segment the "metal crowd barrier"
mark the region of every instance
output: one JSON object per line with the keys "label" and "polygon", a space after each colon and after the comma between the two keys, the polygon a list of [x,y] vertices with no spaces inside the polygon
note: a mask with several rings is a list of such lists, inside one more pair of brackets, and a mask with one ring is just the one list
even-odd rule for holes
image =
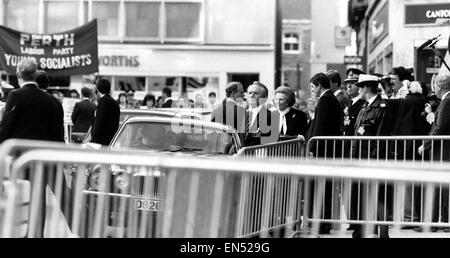
{"label": "metal crowd barrier", "polygon": [[304,137],[298,137],[300,138],[269,144],[259,146],[247,147],[240,149],[237,155],[238,157],[251,158],[273,158],[294,159],[303,158],[305,155],[305,151],[306,143]]}
{"label": "metal crowd barrier", "polygon": [[[369,163],[310,161],[303,162],[284,160],[262,162],[258,160],[234,160],[210,158],[177,157],[139,152],[122,152],[100,151],[96,153],[82,150],[29,150],[12,163],[10,182],[13,186],[28,172],[32,171],[30,209],[27,237],[55,237],[68,236],[93,237],[285,237],[300,229],[314,236],[319,233],[319,224],[330,223],[339,225],[354,224],[364,225],[367,233],[375,225],[389,225],[398,231],[403,226],[441,227],[450,228],[446,210],[437,212],[440,201],[435,198],[439,184],[448,186],[450,182],[449,164]],[[401,219],[396,212],[404,207],[402,192],[382,189],[381,185],[414,184],[425,184],[420,210],[424,215],[417,221],[407,222]],[[43,214],[43,194],[42,187],[46,182],[47,174],[52,174],[57,184],[66,184],[63,168],[70,164],[77,169],[70,181],[71,198],[62,200],[62,189],[55,192],[54,202],[50,214]],[[13,219],[24,213],[15,206],[17,187],[9,187],[1,231],[2,237],[12,237],[17,230]],[[327,181],[340,182],[342,191],[331,197],[331,204],[336,203],[339,210],[338,214],[328,214],[324,208],[327,204]],[[260,189],[255,195],[248,192],[249,183]],[[64,212],[64,206],[70,206],[69,212]],[[351,188],[357,183],[362,185],[358,188]]]}
{"label": "metal crowd barrier", "polygon": [[[389,136],[361,137],[357,136],[353,137],[332,136],[328,137],[315,137],[309,140],[306,148],[307,156],[325,159],[340,160],[348,159],[353,160],[374,160],[378,162],[386,161],[403,162],[407,161],[416,162],[437,162],[450,161],[450,136]],[[423,156],[419,154],[419,147],[423,145],[430,146]]]}
{"label": "metal crowd barrier", "polygon": [[[0,211],[4,204],[4,200],[8,198],[7,194],[12,191],[4,188],[11,188],[12,185],[9,179],[12,165],[16,159],[25,152],[31,150],[44,148],[54,150],[79,150],[82,148],[78,145],[69,146],[63,143],[40,141],[34,141],[13,139],[6,141],[0,145]],[[16,224],[21,226],[15,231],[14,237],[23,237],[27,234],[24,228],[28,222],[29,217],[28,214],[30,203],[30,182],[29,178],[22,178],[17,181],[17,190],[15,191],[16,205],[17,209],[24,211],[15,219],[17,220]],[[56,190],[57,185],[53,182],[48,182],[51,189],[50,192]],[[66,174],[70,172],[68,167],[64,167]],[[87,148],[86,152],[96,152],[93,150],[88,150]]]}
{"label": "metal crowd barrier", "polygon": [[[342,160],[347,159],[358,162],[365,161],[373,161],[378,163],[393,162],[401,163],[410,162],[417,164],[422,164],[442,163],[446,161],[450,161],[450,136],[381,136],[379,137],[316,137],[311,139],[307,144],[306,151],[311,158],[316,158],[324,160]],[[423,194],[426,190],[425,184],[397,183],[393,186],[389,186],[385,183],[383,189],[393,191],[397,194],[401,194],[404,205],[401,210],[397,211],[400,218],[407,222],[422,221],[423,217],[423,213],[420,209],[423,203]],[[347,185],[343,185],[342,182],[328,182],[326,191],[328,195],[326,206],[330,206],[330,195],[341,195]],[[448,199],[448,185],[439,185],[437,190],[440,201],[438,207],[440,219],[443,208],[442,204]],[[428,150],[421,155],[418,149],[423,145],[428,145]],[[339,212],[338,205],[334,204],[332,213],[336,214]],[[359,189],[362,188],[361,184],[352,184]]]}
{"label": "metal crowd barrier", "polygon": [[[359,163],[366,164],[366,168],[355,165],[361,173],[353,178],[346,178],[345,171],[340,171],[341,176],[324,178],[320,177],[309,178],[305,183],[305,200],[310,203],[305,205],[304,214],[305,222],[309,224],[309,229],[312,235],[319,235],[323,226],[330,226],[338,236],[346,236],[345,226],[359,226],[363,237],[370,237],[378,232],[377,226],[390,228],[390,232],[400,237],[403,230],[415,228],[417,232],[429,232],[434,229],[441,229],[445,232],[450,232],[449,213],[449,174],[450,163],[443,163],[438,165],[406,163],[371,163]],[[413,219],[405,220],[404,211],[409,207],[405,197],[408,186],[414,186],[415,198],[410,208],[415,215]],[[413,235],[415,231],[409,231],[406,235]],[[415,233],[417,237],[424,237],[419,233]]]}

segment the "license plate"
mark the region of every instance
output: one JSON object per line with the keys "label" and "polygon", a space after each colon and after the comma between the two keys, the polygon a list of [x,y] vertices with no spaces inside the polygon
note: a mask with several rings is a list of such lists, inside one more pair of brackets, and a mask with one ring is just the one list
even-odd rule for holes
{"label": "license plate", "polygon": [[159,200],[143,199],[136,199],[135,202],[135,206],[134,206],[136,210],[149,211],[153,211],[157,212],[160,211],[160,206],[161,202]]}

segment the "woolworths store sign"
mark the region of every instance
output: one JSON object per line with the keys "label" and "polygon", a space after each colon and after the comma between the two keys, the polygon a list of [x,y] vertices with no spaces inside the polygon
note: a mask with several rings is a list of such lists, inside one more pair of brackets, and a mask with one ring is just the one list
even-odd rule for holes
{"label": "woolworths store sign", "polygon": [[435,24],[437,19],[450,19],[450,3],[445,3],[441,4],[434,4],[412,5],[405,5],[405,25]]}

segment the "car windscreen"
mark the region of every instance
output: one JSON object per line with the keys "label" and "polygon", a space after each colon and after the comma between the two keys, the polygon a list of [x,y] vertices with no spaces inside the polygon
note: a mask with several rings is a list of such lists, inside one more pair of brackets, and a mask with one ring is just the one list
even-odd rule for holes
{"label": "car windscreen", "polygon": [[140,122],[135,122],[126,124],[119,133],[111,148],[115,150],[154,150],[161,151],[184,152],[208,154],[227,154],[233,146],[233,139],[232,134],[218,129],[187,124]]}
{"label": "car windscreen", "polygon": [[130,118],[139,117],[157,116],[158,117],[167,117],[169,118],[174,116],[174,115],[170,113],[158,112],[160,113],[142,112],[121,112],[120,117],[120,124],[121,124]]}

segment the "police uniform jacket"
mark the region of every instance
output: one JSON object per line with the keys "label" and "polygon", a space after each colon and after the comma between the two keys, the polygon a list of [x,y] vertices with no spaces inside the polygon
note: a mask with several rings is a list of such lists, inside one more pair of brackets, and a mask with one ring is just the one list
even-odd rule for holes
{"label": "police uniform jacket", "polygon": [[354,129],[356,122],[356,120],[361,110],[366,103],[363,99],[359,99],[357,102],[352,104],[348,106],[344,112],[345,113],[344,126],[344,130],[345,136],[354,136]]}
{"label": "police uniform jacket", "polygon": [[390,134],[390,126],[386,115],[388,107],[387,103],[382,98],[379,94],[369,107],[367,104],[363,107],[358,115],[355,126],[355,136],[386,136]]}

